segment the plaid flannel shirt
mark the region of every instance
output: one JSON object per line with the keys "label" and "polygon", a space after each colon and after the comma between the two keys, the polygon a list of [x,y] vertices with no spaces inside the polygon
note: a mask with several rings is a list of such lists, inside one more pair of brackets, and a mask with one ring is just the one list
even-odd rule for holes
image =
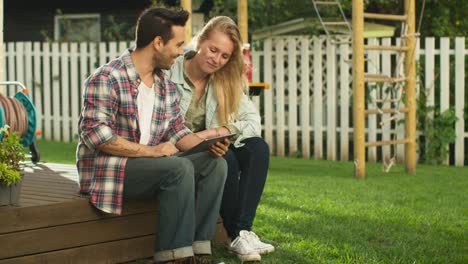
{"label": "plaid flannel shirt", "polygon": [[[140,79],[130,55],[131,50],[127,50],[118,58],[113,60],[97,69],[86,81],[83,93],[83,107],[79,122],[79,141],[77,149],[77,165],[80,181],[80,191],[83,196],[89,196],[90,202],[99,209],[108,213],[121,214],[124,176],[127,157],[114,156],[97,150],[96,147],[117,135],[129,141],[138,143],[140,139],[140,131],[138,125],[137,96]],[[156,99],[155,108],[153,112],[150,139],[148,145],[153,146],[163,142],[170,141],[175,144],[178,140],[191,132],[185,125],[185,121],[179,110],[179,100],[176,87],[160,70],[154,74]]]}

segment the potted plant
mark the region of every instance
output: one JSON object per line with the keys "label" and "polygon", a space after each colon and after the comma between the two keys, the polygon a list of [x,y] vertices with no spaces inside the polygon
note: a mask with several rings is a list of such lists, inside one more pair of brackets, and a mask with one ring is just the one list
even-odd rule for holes
{"label": "potted plant", "polygon": [[23,170],[19,163],[25,159],[25,150],[20,142],[21,140],[20,135],[16,132],[9,132],[9,126],[6,126],[0,129],[0,206],[9,205],[17,205],[18,203],[19,195],[21,187],[22,173]]}

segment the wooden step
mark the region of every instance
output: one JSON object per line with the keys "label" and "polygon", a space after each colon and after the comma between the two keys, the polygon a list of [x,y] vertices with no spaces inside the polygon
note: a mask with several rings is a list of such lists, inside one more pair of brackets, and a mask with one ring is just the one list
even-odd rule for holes
{"label": "wooden step", "polygon": [[405,21],[407,20],[407,16],[405,15],[396,15],[388,14],[370,13],[364,13],[364,18],[373,19],[383,20],[398,21]]}

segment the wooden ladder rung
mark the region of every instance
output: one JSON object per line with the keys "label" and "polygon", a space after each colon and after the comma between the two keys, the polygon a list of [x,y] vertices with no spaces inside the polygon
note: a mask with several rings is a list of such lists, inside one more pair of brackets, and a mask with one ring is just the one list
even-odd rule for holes
{"label": "wooden ladder rung", "polygon": [[345,21],[334,21],[332,22],[323,22],[323,25],[328,26],[335,26],[344,25],[348,25],[349,23]]}
{"label": "wooden ladder rung", "polygon": [[315,1],[315,4],[320,5],[337,5],[340,3],[336,1]]}
{"label": "wooden ladder rung", "polygon": [[386,75],[372,74],[365,74],[365,81],[368,82],[386,82],[393,83],[406,81],[408,79],[405,77],[391,77]]}
{"label": "wooden ladder rung", "polygon": [[396,140],[384,141],[366,142],[365,145],[367,147],[383,146],[386,145],[403,144],[405,144],[409,142],[407,139],[402,139],[404,140]]}
{"label": "wooden ladder rung", "polygon": [[404,113],[408,112],[408,108],[401,108],[399,109],[371,109],[365,110],[365,114],[371,115],[374,114],[389,114],[398,113]]}
{"label": "wooden ladder rung", "polygon": [[392,98],[394,99],[375,99],[371,101],[374,103],[387,103],[398,102],[401,100],[397,98]]}
{"label": "wooden ladder rung", "polygon": [[404,52],[408,51],[408,47],[404,46],[386,46],[370,45],[366,45],[365,44],[364,49],[369,50],[380,50],[395,51]]}
{"label": "wooden ladder rung", "polygon": [[388,14],[370,13],[364,13],[364,18],[375,19],[385,20],[400,21],[406,21],[407,19],[407,15],[392,15]]}

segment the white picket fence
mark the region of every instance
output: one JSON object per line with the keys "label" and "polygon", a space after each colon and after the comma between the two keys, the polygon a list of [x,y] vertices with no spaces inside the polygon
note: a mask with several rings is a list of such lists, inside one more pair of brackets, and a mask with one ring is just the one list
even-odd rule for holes
{"label": "white picket fence", "polygon": [[[352,93],[351,58],[352,48],[348,45],[338,46],[328,43],[325,39],[305,36],[289,36],[278,38],[272,38],[256,44],[257,48],[251,51],[254,68],[253,77],[255,82],[267,82],[271,88],[255,99],[261,111],[263,119],[264,136],[271,148],[273,154],[280,156],[298,156],[332,160],[348,160],[352,158]],[[68,142],[77,140],[78,130],[77,126],[81,105],[81,95],[84,79],[100,65],[119,55],[130,44],[125,42],[95,43],[61,43],[17,42],[5,44],[5,80],[18,81],[25,83],[38,110],[39,123],[38,127],[42,132],[42,137],[51,140]],[[434,105],[436,98],[440,98],[440,107],[442,111],[453,106],[459,119],[456,125],[457,140],[453,159],[456,165],[464,166],[465,140],[468,136],[463,116],[463,108],[465,104],[465,60],[467,52],[464,38],[455,38],[454,50],[450,48],[451,38],[425,38],[425,50],[416,49],[416,58],[424,58],[425,64],[423,81],[429,94],[428,104]],[[369,141],[388,140],[393,137],[402,138],[404,129],[402,124],[394,126],[386,124],[381,128],[378,122],[389,115],[380,116],[368,116],[367,125],[367,136]],[[371,72],[391,73],[390,61],[395,59],[395,53],[388,51],[380,52],[374,51],[367,54],[369,60],[367,68]],[[401,159],[404,153],[402,145],[393,150],[390,146],[380,148],[369,148],[367,160],[372,161],[395,154]],[[436,96],[434,87],[434,80],[438,80],[441,94]],[[370,93],[374,98],[384,92],[379,89],[373,89]],[[399,41],[394,39],[382,39],[384,45]],[[15,91],[15,87],[9,87],[5,93],[12,95]],[[439,72],[435,72],[436,65],[442,65]],[[454,62],[456,67],[450,70],[450,62]],[[377,44],[379,40],[370,40]],[[451,79],[456,81],[450,84]],[[438,43],[439,49],[435,48]]]}

